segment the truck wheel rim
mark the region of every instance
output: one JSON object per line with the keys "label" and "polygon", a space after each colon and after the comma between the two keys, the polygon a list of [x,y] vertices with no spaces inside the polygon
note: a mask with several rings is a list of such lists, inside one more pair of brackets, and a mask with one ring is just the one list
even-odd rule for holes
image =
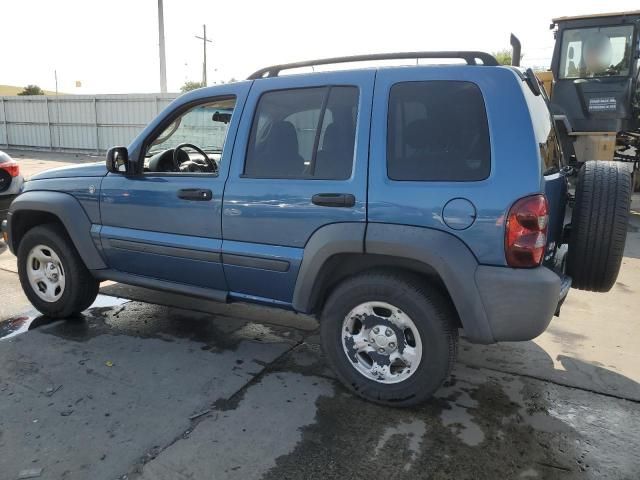
{"label": "truck wheel rim", "polygon": [[62,263],[58,255],[52,248],[44,245],[38,245],[31,249],[27,257],[26,266],[27,276],[32,289],[40,299],[51,303],[57,301],[63,295],[66,283],[66,277]]}
{"label": "truck wheel rim", "polygon": [[405,381],[415,373],[422,359],[422,341],[416,325],[408,315],[396,306],[383,302],[372,301],[360,304],[350,311],[345,318],[342,327],[342,348],[352,366],[362,375],[368,379],[383,384],[392,384]]}

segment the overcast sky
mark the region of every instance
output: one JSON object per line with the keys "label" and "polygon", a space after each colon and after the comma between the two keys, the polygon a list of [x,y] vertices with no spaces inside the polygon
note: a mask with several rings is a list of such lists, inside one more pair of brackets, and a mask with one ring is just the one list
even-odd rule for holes
{"label": "overcast sky", "polygon": [[[509,47],[509,33],[514,32],[522,40],[525,65],[548,66],[554,38],[548,27],[551,17],[639,9],[638,0],[538,0],[530,2],[468,1],[375,1],[322,0],[313,2],[268,0],[257,1],[235,0],[164,0],[168,82],[169,91],[177,91],[185,80],[200,80],[202,75],[202,42],[193,37],[201,34],[204,22],[213,41],[208,50],[209,84],[232,78],[244,78],[253,71],[269,64],[329,56],[398,51],[471,49],[493,51]],[[34,83],[46,89],[54,90],[54,69],[58,72],[59,90],[70,94],[159,92],[157,0],[3,0],[0,5],[0,84],[23,85]],[[82,81],[82,88],[76,88],[75,80]]]}

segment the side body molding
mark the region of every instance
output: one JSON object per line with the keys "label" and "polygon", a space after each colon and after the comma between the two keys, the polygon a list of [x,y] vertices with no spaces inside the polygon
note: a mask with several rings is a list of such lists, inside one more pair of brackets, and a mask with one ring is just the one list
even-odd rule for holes
{"label": "side body molding", "polygon": [[353,253],[360,254],[364,253],[364,243],[366,224],[362,222],[346,222],[326,225],[315,231],[305,246],[302,264],[299,271],[293,296],[292,305],[295,310],[301,312],[309,312],[314,304],[317,293],[314,288],[320,280],[318,275],[326,261],[336,254]]}
{"label": "side body molding", "polygon": [[[71,195],[66,193],[49,191],[28,191],[23,193],[12,202],[8,218],[9,232],[14,230],[12,223],[15,222],[16,214],[22,211],[46,212],[55,215],[62,223],[66,229],[74,245],[88,269],[93,270],[108,268],[94,243],[91,233],[92,225],[87,215],[79,202]],[[17,253],[14,239],[10,238],[12,252]]]}
{"label": "side body molding", "polygon": [[495,341],[475,280],[475,276],[478,265],[476,258],[462,241],[451,235],[442,231],[420,227],[378,223],[368,223],[365,245],[366,253],[385,255],[413,260],[430,266],[438,273],[447,289],[458,313],[467,337],[474,343],[491,343]]}

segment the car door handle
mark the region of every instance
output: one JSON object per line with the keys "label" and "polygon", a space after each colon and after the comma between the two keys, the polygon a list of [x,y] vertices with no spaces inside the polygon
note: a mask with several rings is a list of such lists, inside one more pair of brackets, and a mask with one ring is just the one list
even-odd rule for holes
{"label": "car door handle", "polygon": [[335,193],[321,193],[313,195],[312,199],[312,203],[316,205],[322,206],[335,207],[353,207],[355,204],[355,196],[351,194]]}
{"label": "car door handle", "polygon": [[188,188],[190,189],[182,189],[178,191],[178,197],[182,199],[196,201],[209,201],[213,198],[212,190],[207,189]]}

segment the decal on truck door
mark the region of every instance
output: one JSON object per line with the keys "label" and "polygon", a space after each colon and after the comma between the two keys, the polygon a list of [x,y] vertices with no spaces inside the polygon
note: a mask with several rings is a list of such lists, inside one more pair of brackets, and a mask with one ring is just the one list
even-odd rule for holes
{"label": "decal on truck door", "polygon": [[616,98],[612,97],[600,97],[589,99],[588,110],[590,112],[609,112],[617,110],[617,103]]}

